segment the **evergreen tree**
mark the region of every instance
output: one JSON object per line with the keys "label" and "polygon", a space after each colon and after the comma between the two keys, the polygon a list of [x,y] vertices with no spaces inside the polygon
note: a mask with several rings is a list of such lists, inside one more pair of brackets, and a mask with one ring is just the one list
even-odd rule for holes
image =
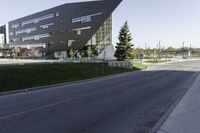
{"label": "evergreen tree", "polygon": [[119,33],[119,35],[118,40],[119,38],[119,43],[117,43],[115,55],[114,55],[117,59],[119,61],[123,61],[127,59],[131,58],[132,54],[133,48],[132,49],[133,45],[131,43],[132,38],[131,35],[128,24],[127,20],[124,25],[122,27]]}

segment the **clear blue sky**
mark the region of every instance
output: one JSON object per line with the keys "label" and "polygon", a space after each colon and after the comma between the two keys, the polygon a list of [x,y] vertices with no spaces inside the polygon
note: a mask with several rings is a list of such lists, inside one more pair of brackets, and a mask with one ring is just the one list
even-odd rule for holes
{"label": "clear blue sky", "polygon": [[[120,28],[127,19],[132,33],[133,41],[136,47],[144,47],[146,42],[149,47],[155,47],[159,41],[161,41],[161,45],[165,47],[171,46],[176,47],[181,47],[184,40],[187,47],[191,44],[195,47],[200,47],[200,0],[124,0],[121,4],[113,14],[113,43],[115,44],[117,41],[118,33]],[[4,24],[11,20],[15,19],[50,8],[59,5],[66,3],[81,1],[86,1],[84,0],[0,0],[0,24]]]}

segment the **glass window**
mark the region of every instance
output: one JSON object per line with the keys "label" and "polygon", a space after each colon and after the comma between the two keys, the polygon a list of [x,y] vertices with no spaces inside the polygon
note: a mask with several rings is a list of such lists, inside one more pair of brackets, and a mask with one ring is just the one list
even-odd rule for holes
{"label": "glass window", "polygon": [[91,22],[91,16],[86,16],[81,18],[81,23],[84,23]]}
{"label": "glass window", "polygon": [[13,24],[12,23],[11,28],[18,28],[19,26],[18,22],[17,24]]}
{"label": "glass window", "polygon": [[50,33],[44,33],[46,34],[41,34],[33,36],[24,37],[22,38],[22,42],[29,40],[39,40],[43,38],[47,38],[52,36],[52,34]]}
{"label": "glass window", "polygon": [[72,19],[72,23],[81,22],[81,16],[80,18],[76,18]]}
{"label": "glass window", "polygon": [[53,42],[49,42],[50,45],[56,44]]}
{"label": "glass window", "polygon": [[87,27],[78,28],[74,29],[68,31],[75,31],[77,35],[81,35],[81,32],[84,30],[88,30],[92,28],[89,26]]}
{"label": "glass window", "polygon": [[10,32],[10,35],[14,35],[14,32]]}
{"label": "glass window", "polygon": [[27,36],[29,37],[24,37],[22,38],[22,42],[30,40],[33,40],[34,38],[34,36]]}
{"label": "glass window", "polygon": [[49,33],[44,34],[36,35],[35,37],[40,39],[45,38],[51,37],[51,34]]}
{"label": "glass window", "polygon": [[57,17],[61,14],[58,12],[54,13],[57,14],[55,16]]}
{"label": "glass window", "polygon": [[81,30],[76,30],[76,34],[79,35],[81,35]]}
{"label": "glass window", "polygon": [[68,40],[68,47],[70,47],[73,43],[75,40]]}
{"label": "glass window", "polygon": [[38,18],[39,22],[40,21],[52,18],[54,17],[54,14],[49,14]]}
{"label": "glass window", "polygon": [[37,18],[33,19],[22,22],[22,26],[33,23],[38,23],[43,20],[49,19],[54,17],[54,14],[50,14]]}
{"label": "glass window", "polygon": [[93,14],[79,17],[75,18],[72,19],[72,23],[80,22],[83,23],[91,22],[91,17],[97,16],[102,14],[104,13],[95,13],[97,14]]}
{"label": "glass window", "polygon": [[54,23],[50,23],[50,24],[41,25],[40,28],[45,29],[49,28],[49,27],[54,25]]}
{"label": "glass window", "polygon": [[30,28],[22,30],[16,31],[16,35],[24,33],[31,33],[31,32],[36,30],[36,27],[31,27],[33,28]]}
{"label": "glass window", "polygon": [[96,50],[99,52],[103,51],[104,50],[106,46],[108,46],[112,44],[112,17],[110,16],[97,31],[93,36],[91,39],[91,40],[88,41],[87,45],[94,45],[96,46]]}
{"label": "glass window", "polygon": [[15,38],[11,39],[12,42],[16,42],[19,41],[19,38]]}
{"label": "glass window", "polygon": [[29,24],[34,23],[34,20],[30,20],[22,22],[22,26]]}

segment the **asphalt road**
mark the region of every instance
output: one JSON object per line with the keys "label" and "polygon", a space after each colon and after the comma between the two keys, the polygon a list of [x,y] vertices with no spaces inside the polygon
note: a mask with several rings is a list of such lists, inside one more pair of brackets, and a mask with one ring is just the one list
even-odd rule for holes
{"label": "asphalt road", "polygon": [[148,129],[153,127],[155,124],[166,111],[192,84],[198,73],[192,70],[197,67],[191,64],[194,64],[200,66],[200,61],[190,61],[192,62],[172,63],[166,65],[152,66],[149,71],[127,73],[108,77],[82,83],[60,86],[46,89],[9,95],[0,96],[0,133],[145,133]]}

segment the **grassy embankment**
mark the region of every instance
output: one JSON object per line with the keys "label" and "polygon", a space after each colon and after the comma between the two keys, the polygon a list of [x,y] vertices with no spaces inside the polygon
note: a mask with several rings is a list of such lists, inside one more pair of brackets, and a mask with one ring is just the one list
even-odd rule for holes
{"label": "grassy embankment", "polygon": [[149,67],[143,64],[142,63],[140,59],[134,59],[130,61],[133,63],[133,68],[136,70],[144,70],[148,68]]}
{"label": "grassy embankment", "polygon": [[135,70],[143,70],[147,69],[147,66],[143,64],[134,64],[133,67]]}
{"label": "grassy embankment", "polygon": [[134,66],[133,70],[126,69],[122,68],[116,68],[105,66],[104,69],[104,73],[103,70],[103,66],[102,64],[92,63],[79,63],[75,64],[71,63],[64,63],[60,64],[36,64],[9,66],[1,66],[0,69],[0,92],[10,91],[15,90],[46,85],[56,84],[59,83],[75,81],[87,79],[92,78],[119,73],[137,70],[143,69],[139,66]]}

